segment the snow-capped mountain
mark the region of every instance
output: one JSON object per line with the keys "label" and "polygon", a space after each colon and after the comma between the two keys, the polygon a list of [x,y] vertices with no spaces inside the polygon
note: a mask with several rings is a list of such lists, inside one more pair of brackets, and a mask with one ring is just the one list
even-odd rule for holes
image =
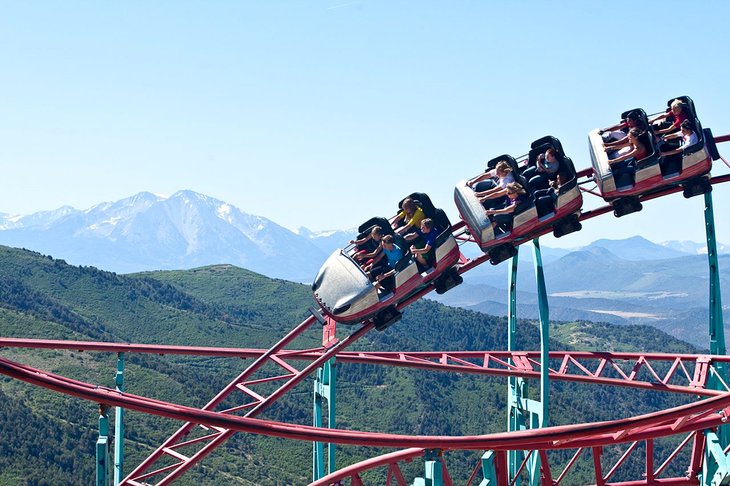
{"label": "snow-capped mountain", "polygon": [[[689,241],[680,241],[675,240],[671,241],[660,242],[659,245],[678,251],[689,254],[707,254],[707,248],[705,243],[700,243]],[[718,254],[726,254],[730,253],[730,245],[724,244],[717,242],[717,248]]]}
{"label": "snow-capped mountain", "polygon": [[[211,264],[229,263],[273,277],[305,282],[311,281],[322,263],[334,250],[347,244],[357,234],[355,229],[314,232],[302,227],[293,232],[263,217],[248,214],[223,201],[191,191],[181,191],[169,197],[143,192],[115,202],[102,203],[85,210],[78,210],[68,206],[23,216],[0,213],[0,244],[31,249],[79,265],[92,265],[103,269],[124,273],[149,270],[182,269]],[[622,240],[599,240],[579,250],[595,252],[601,250],[631,261],[653,260],[705,253],[704,244],[689,242],[668,242],[656,244],[639,237]],[[546,264],[569,254],[570,250],[543,248],[543,259]],[[474,278],[489,277],[493,269],[481,266],[469,274]],[[464,246],[464,252],[474,251],[472,257],[481,254],[478,249]],[[719,253],[729,253],[728,245],[718,244]],[[498,270],[501,279],[504,271]]]}
{"label": "snow-capped mountain", "polygon": [[301,227],[294,232],[311,242],[326,254],[329,255],[337,249],[342,247],[348,242],[357,236],[357,229],[345,230],[333,230],[314,232],[304,227]]}
{"label": "snow-capped mountain", "polygon": [[55,221],[68,215],[76,211],[75,209],[69,206],[64,206],[58,209],[49,211],[41,211],[28,216],[11,215],[5,214],[0,214],[0,230],[18,228],[42,227],[46,227]]}
{"label": "snow-capped mountain", "polygon": [[88,265],[122,273],[149,270],[189,268],[216,263],[231,263],[269,276],[299,281],[310,281],[327,255],[307,238],[298,235],[265,218],[248,214],[223,201],[191,191],[180,191],[167,198],[146,192],[115,202],[102,203],[86,210],[64,207],[54,211],[46,211],[23,217],[0,216],[0,244],[23,247],[62,258],[73,264]]}

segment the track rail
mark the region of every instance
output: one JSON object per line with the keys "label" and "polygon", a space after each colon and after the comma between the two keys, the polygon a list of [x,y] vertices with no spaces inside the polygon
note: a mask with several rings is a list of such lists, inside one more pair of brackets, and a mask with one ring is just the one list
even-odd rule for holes
{"label": "track rail", "polygon": [[[680,355],[661,353],[614,353],[563,351],[549,352],[549,375],[552,380],[599,384],[705,396],[714,396],[724,392],[705,388],[708,378],[716,373],[715,364],[730,363],[730,356]],[[389,366],[434,371],[540,379],[540,352],[476,351],[398,352],[351,352],[343,351],[336,354],[337,360],[342,363]],[[0,338],[0,347],[88,351],[183,355],[236,358],[261,359],[268,351],[256,349],[173,346],[140,344]],[[331,356],[325,349],[309,350],[283,350],[267,355],[277,363],[290,363],[294,361],[319,362],[324,354]],[[730,392],[730,385],[725,383],[725,390]]]}
{"label": "track rail", "polygon": [[552,427],[514,432],[469,436],[416,436],[321,428],[263,420],[179,405],[126,393],[71,379],[23,365],[0,357],[0,373],[28,383],[87,400],[215,428],[306,441],[332,442],[339,444],[404,448],[484,450],[514,450],[563,449],[594,447],[654,438],[712,428],[724,423],[730,415],[730,393],[714,396],[689,404],[648,414],[618,420]]}
{"label": "track rail", "polygon": [[[337,353],[354,342],[374,327],[373,323],[364,325],[348,337],[323,352],[301,371],[290,365],[277,355],[284,347],[309,328],[317,319],[312,316],[304,321],[270,349],[260,354],[251,365],[208,403],[202,410],[213,411],[226,399],[235,393],[242,392],[245,403],[225,409],[220,413],[229,414],[244,411],[245,418],[254,418]],[[204,434],[194,438],[188,436],[202,422],[188,421],[170,437],[152,454],[132,471],[119,485],[138,486],[153,477],[164,476],[155,484],[162,485],[169,484],[231,437],[237,431],[224,427],[202,427]],[[274,364],[276,369],[283,369],[284,373],[264,378],[253,379],[255,373],[266,364]],[[284,382],[275,391],[267,396],[254,391],[254,385],[274,382]],[[171,460],[178,461],[152,469],[158,463]]]}

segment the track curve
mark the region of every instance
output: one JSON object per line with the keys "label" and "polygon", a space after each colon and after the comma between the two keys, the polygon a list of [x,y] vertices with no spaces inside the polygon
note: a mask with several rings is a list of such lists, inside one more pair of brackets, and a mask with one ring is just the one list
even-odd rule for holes
{"label": "track curve", "polygon": [[618,443],[711,428],[725,423],[730,415],[730,393],[706,398],[697,402],[652,413],[618,420],[542,428],[522,431],[470,436],[415,436],[322,428],[235,416],[218,412],[212,412],[118,391],[42,371],[4,358],[0,358],[0,374],[64,394],[87,400],[178,420],[186,420],[194,423],[263,435],[311,442],[315,441],[364,446],[481,450],[552,449],[591,447],[608,443]]}

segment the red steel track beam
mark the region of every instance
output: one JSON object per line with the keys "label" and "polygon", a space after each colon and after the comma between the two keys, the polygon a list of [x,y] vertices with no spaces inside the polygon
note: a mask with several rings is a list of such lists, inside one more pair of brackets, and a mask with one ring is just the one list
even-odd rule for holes
{"label": "red steel track beam", "polygon": [[[168,354],[236,358],[257,358],[267,350],[252,348],[233,348],[124,343],[33,339],[0,337],[0,347],[38,349],[60,349],[80,351],[94,351],[114,353],[120,352],[164,355]],[[704,357],[719,362],[730,362],[730,356],[715,356],[703,354],[674,354],[654,352],[643,353],[575,351],[551,351],[548,356],[552,360],[570,356],[580,359],[591,358],[603,358],[617,360],[635,360],[641,357],[653,360],[673,361],[678,358],[693,361]],[[445,355],[457,357],[461,359],[480,359],[487,355],[501,359],[512,358],[516,352],[531,359],[540,357],[540,351],[519,351],[513,352],[500,350],[498,351],[428,351],[406,352],[408,356],[424,359],[439,359]],[[358,358],[373,356],[394,359],[404,352],[390,352],[344,351],[337,354],[337,359],[358,362]],[[284,350],[275,355],[288,359],[309,360],[321,355],[321,348],[300,350]]]}
{"label": "red steel track beam", "polygon": [[[203,410],[211,411],[232,393],[238,389],[238,385],[248,378],[265,364],[273,354],[281,350],[299,336],[317,321],[314,316],[310,316],[292,330],[283,338],[269,349],[261,353],[254,362],[249,365],[242,373],[231,382],[203,407]],[[170,455],[168,451],[172,450],[197,424],[192,422],[186,422],[157,449],[141,463],[123,480],[121,484],[132,484],[129,479],[135,477],[139,479],[150,475],[144,474],[152,465],[166,454]],[[167,472],[171,469],[178,469],[185,466],[187,461],[184,460],[173,468],[166,468],[163,472]],[[167,476],[179,475],[176,470]],[[157,470],[158,474],[164,470]]]}
{"label": "red steel track beam", "polygon": [[415,458],[421,457],[425,454],[425,449],[413,448],[403,450],[382,455],[351,465],[312,483],[308,486],[329,486],[333,481],[351,477],[368,470],[393,464],[404,461],[409,461]]}
{"label": "red steel track beam", "polygon": [[[244,418],[253,418],[262,412],[326,361],[332,357],[340,350],[346,348],[373,328],[375,324],[369,323],[361,327],[349,336],[323,352],[304,369],[292,375],[287,376],[288,380],[275,391],[266,397],[260,397],[254,401],[255,405],[245,414]],[[276,361],[275,353],[279,351],[317,320],[311,316],[271,348],[264,353],[210,402],[203,410],[211,411],[219,403],[242,385],[247,378],[270,359]],[[189,457],[185,456],[170,473],[156,484],[160,485],[169,484],[230,438],[237,430],[229,428],[225,428],[217,434],[211,435],[209,441],[193,455]],[[169,455],[172,448],[181,446],[180,440],[188,434],[194,426],[201,423],[196,421],[190,421],[182,427],[151,455],[124,479],[121,484],[134,484],[136,479],[148,476],[147,469],[165,454]],[[156,472],[168,472],[168,469],[160,469]],[[255,396],[252,391],[249,395]]]}
{"label": "red steel track beam", "polygon": [[[566,352],[555,351],[548,354],[552,361],[560,360],[562,364],[558,370],[550,369],[551,379],[567,381],[622,386],[660,391],[713,396],[724,392],[704,388],[708,367],[714,362],[730,362],[730,356],[686,355],[672,355],[664,353],[632,353]],[[445,372],[453,372],[499,376],[515,376],[538,379],[540,375],[539,352],[475,351],[459,352],[341,352],[336,355],[339,362],[391,366]],[[191,355],[246,358],[260,358],[265,351],[253,349],[144,345],[117,343],[93,343],[89,342],[0,338],[0,347],[40,348],[90,351]],[[272,361],[295,360],[315,361],[322,358],[322,349],[293,351],[283,350],[279,353],[269,355]],[[643,367],[652,378],[648,381],[636,380],[635,371]],[[653,367],[661,363],[671,366],[663,378],[659,376]],[[686,385],[668,383],[676,376],[687,380]],[[616,378],[601,375],[611,370],[617,371],[620,377]],[[278,380],[281,376],[248,382],[253,385],[258,382]],[[590,366],[596,366],[594,371],[588,370],[586,360],[597,360],[597,364],[592,362]],[[581,370],[582,374],[570,373],[569,368]],[[632,373],[623,372],[627,365],[631,365]],[[687,366],[694,366],[694,373],[688,373]],[[480,360],[482,364],[472,363],[469,359]],[[518,365],[509,365],[510,359]],[[620,368],[618,361],[625,361]]]}
{"label": "red steel track beam", "polygon": [[180,420],[238,431],[311,442],[316,441],[355,445],[406,448],[412,447],[447,450],[452,449],[524,450],[537,449],[570,449],[580,447],[595,447],[703,430],[720,425],[730,413],[730,393],[654,413],[612,421],[561,426],[507,433],[459,437],[451,436],[413,436],[320,428],[241,417],[174,404],[126,393],[73,380],[0,358],[0,373],[23,381],[82,399]]}

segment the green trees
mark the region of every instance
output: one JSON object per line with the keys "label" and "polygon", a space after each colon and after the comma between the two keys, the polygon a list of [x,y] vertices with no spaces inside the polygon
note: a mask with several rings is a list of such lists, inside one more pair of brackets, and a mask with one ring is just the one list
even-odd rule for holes
{"label": "green trees", "polygon": [[[74,267],[32,252],[0,247],[0,332],[2,336],[240,347],[267,348],[304,317],[313,300],[306,285],[270,279],[249,271],[225,265],[182,271],[119,275],[89,267]],[[503,379],[338,363],[338,426],[345,428],[415,434],[473,434],[504,431],[506,386]],[[94,473],[94,447],[97,431],[97,405],[56,394],[0,376],[0,484],[89,484]],[[390,351],[419,350],[506,350],[506,319],[448,307],[424,299],[406,309],[403,320],[384,332],[368,334],[354,349]],[[227,485],[234,478],[244,478],[256,484],[301,484],[307,481],[311,454],[311,444],[239,434],[180,480],[179,484]],[[129,392],[187,405],[202,406],[247,365],[241,360],[128,354],[125,384]],[[551,417],[554,424],[574,423],[625,416],[675,405],[686,399],[640,391],[554,383]],[[577,347],[624,350],[645,349],[692,353],[692,347],[647,327],[623,327],[591,323],[556,323],[552,349],[570,349],[559,340],[570,337]],[[113,386],[116,357],[109,354],[2,349],[1,355],[33,366],[104,386]],[[129,468],[140,461],[179,425],[171,420],[130,412],[126,419],[126,462]],[[261,417],[296,423],[311,424],[311,381],[306,380]],[[338,448],[338,467],[383,451],[345,447]],[[519,347],[538,350],[540,333],[530,322],[522,322]],[[294,343],[293,348],[316,347],[322,341],[318,326]],[[473,463],[455,461],[448,466],[455,478],[467,475]],[[341,326],[340,336],[354,329]],[[611,399],[611,409],[601,405]]]}

